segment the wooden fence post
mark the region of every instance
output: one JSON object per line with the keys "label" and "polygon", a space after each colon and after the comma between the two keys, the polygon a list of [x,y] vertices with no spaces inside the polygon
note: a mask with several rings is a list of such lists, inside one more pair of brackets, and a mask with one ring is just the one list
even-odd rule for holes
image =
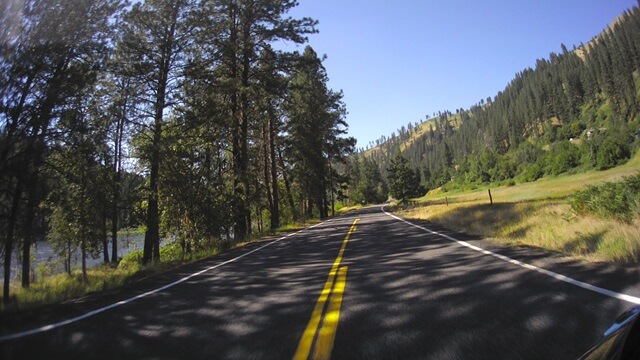
{"label": "wooden fence post", "polygon": [[493,203],[491,191],[492,190],[488,189],[488,193],[490,201],[491,206]]}

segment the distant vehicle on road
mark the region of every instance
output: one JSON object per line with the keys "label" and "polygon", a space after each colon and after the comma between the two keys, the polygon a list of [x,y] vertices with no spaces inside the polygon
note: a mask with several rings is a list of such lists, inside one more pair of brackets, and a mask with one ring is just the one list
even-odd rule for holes
{"label": "distant vehicle on road", "polygon": [[624,312],[617,318],[612,326],[604,333],[603,338],[599,341],[578,360],[640,360],[640,305],[637,305]]}

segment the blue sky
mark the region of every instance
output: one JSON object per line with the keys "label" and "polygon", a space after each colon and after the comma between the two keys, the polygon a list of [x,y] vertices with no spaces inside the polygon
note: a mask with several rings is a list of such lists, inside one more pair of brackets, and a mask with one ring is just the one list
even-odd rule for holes
{"label": "blue sky", "polygon": [[516,74],[527,67],[534,67],[536,59],[549,57],[550,52],[561,52],[560,44],[564,43],[569,49],[590,40],[627,9],[637,4],[635,0],[319,0],[299,0],[300,5],[288,14],[296,18],[307,16],[319,21],[319,34],[309,35],[309,42],[318,54],[327,54],[325,64],[330,79],[329,86],[335,90],[343,90],[348,112],[349,134],[358,140],[358,147],[365,147],[368,142],[390,134],[403,125],[421,120],[435,112],[469,107],[501,91]]}

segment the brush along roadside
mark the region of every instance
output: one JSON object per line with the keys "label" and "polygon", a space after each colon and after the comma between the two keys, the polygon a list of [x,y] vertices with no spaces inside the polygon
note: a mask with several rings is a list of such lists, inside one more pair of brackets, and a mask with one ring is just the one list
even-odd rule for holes
{"label": "brush along roadside", "polygon": [[640,218],[627,223],[608,219],[602,219],[592,215],[577,215],[567,200],[560,199],[550,200],[534,200],[518,202],[497,202],[490,206],[485,199],[456,203],[454,198],[447,204],[421,203],[417,206],[394,209],[398,214],[408,219],[425,220],[440,224],[451,229],[484,237],[493,242],[504,245],[537,247],[566,254],[591,261],[601,261],[621,263],[640,263]]}

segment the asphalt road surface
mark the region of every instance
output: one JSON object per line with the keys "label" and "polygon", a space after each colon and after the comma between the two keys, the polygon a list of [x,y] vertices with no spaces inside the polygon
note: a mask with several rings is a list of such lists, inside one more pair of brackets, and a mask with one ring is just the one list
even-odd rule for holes
{"label": "asphalt road surface", "polygon": [[597,340],[618,314],[640,299],[640,273],[637,268],[623,268],[582,263],[534,249],[500,247],[467,235],[454,233],[424,222],[416,226],[384,213],[380,207],[370,207],[282,238],[267,239],[120,289],[70,302],[38,308],[18,314],[0,314],[0,359],[295,359],[316,358],[349,359],[575,359]]}

